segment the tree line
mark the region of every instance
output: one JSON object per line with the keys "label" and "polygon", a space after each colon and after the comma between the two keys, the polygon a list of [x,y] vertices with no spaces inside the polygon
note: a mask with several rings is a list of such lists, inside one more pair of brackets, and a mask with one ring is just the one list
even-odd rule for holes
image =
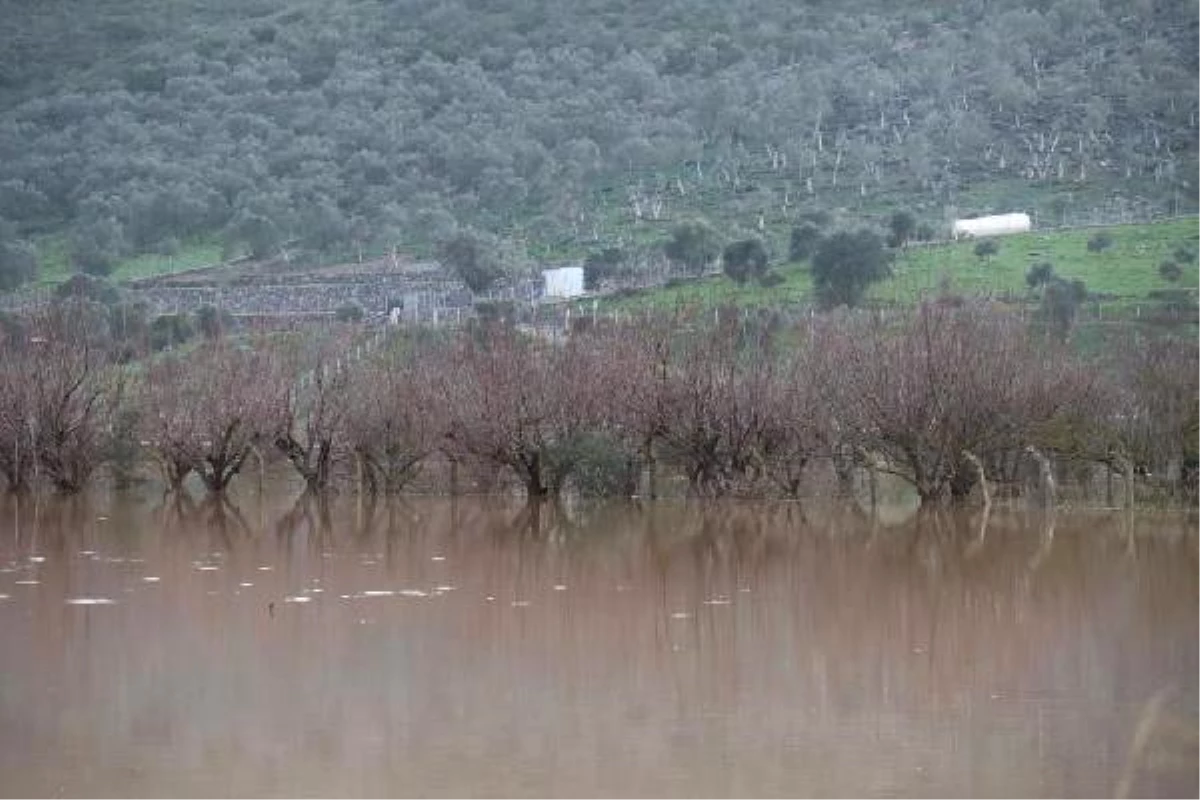
{"label": "tree line", "polygon": [[0,289],[37,275],[32,239],[57,234],[74,268],[102,274],[130,253],[172,253],[195,237],[219,238],[228,252],[287,258],[298,247],[330,257],[451,243],[461,234],[498,240],[489,252],[511,252],[514,268],[547,252],[596,252],[637,239],[630,227],[684,212],[718,217],[737,230],[790,224],[808,205],[845,206],[863,198],[893,197],[936,222],[973,184],[1008,181],[1047,191],[1060,203],[1104,185],[1160,207],[1196,206],[1197,8],[1184,0],[979,0],[933,7],[924,2],[792,3],[784,0],[548,3],[421,0],[298,2],[214,0],[17,3],[2,2],[7,34],[0,71]]}
{"label": "tree line", "polygon": [[1195,343],[1176,339],[1130,342],[1098,356],[1080,356],[1011,315],[984,303],[929,302],[904,313],[840,312],[788,325],[768,315],[647,316],[613,324],[581,322],[568,334],[551,337],[491,321],[456,331],[412,331],[365,343],[346,327],[241,340],[221,336],[184,349],[122,364],[108,339],[106,316],[79,299],[50,305],[3,334],[0,356],[0,469],[11,491],[50,486],[67,493],[82,490],[104,467],[121,481],[152,461],[171,491],[194,475],[209,493],[222,494],[247,467],[286,461],[312,493],[350,487],[378,495],[404,491],[421,471],[438,464],[491,469],[538,499],[570,491],[599,495],[653,494],[663,478],[676,476],[696,496],[801,496],[814,463],[829,463],[844,486],[863,468],[895,474],[911,484],[924,505],[963,502],[985,479],[1015,492],[1026,455],[1100,464],[1121,473],[1172,474],[1173,489],[1195,494],[1198,404]]}

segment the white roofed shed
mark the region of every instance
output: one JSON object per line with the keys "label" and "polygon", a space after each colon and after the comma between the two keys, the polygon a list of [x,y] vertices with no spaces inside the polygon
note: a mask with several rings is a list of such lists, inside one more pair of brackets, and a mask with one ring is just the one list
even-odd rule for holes
{"label": "white roofed shed", "polygon": [[1010,213],[969,219],[960,219],[955,221],[953,228],[953,238],[996,236],[1030,231],[1032,227],[1031,219],[1027,213]]}

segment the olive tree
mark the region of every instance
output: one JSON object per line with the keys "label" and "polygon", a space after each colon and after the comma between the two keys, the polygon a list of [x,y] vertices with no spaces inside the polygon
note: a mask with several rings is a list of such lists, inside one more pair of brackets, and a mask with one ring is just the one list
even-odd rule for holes
{"label": "olive tree", "polygon": [[818,300],[826,309],[843,305],[853,307],[859,305],[869,285],[890,276],[889,259],[879,236],[870,230],[862,229],[854,232],[838,232],[824,239],[818,247],[812,259],[811,269]]}

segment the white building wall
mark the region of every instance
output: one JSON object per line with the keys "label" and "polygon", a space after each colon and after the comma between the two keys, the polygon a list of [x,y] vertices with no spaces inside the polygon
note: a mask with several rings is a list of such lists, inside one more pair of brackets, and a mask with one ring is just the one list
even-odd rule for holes
{"label": "white building wall", "polygon": [[570,298],[582,295],[584,291],[584,272],[582,267],[567,267],[543,271],[544,285],[544,295],[548,297]]}
{"label": "white building wall", "polygon": [[1026,213],[1013,213],[969,219],[960,219],[955,221],[953,228],[954,238],[1002,235],[1030,231],[1032,227],[1031,218]]}

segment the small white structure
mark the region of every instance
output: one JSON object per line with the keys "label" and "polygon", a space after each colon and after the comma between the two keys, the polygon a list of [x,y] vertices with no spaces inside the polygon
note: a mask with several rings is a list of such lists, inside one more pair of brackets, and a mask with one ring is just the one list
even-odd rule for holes
{"label": "small white structure", "polygon": [[582,267],[574,266],[543,271],[544,285],[544,293],[545,297],[564,298],[576,297],[584,293],[584,271]]}
{"label": "small white structure", "polygon": [[1032,225],[1030,217],[1024,213],[1012,213],[1007,214],[956,220],[953,227],[953,237],[957,239],[967,237],[996,236],[1031,231]]}

